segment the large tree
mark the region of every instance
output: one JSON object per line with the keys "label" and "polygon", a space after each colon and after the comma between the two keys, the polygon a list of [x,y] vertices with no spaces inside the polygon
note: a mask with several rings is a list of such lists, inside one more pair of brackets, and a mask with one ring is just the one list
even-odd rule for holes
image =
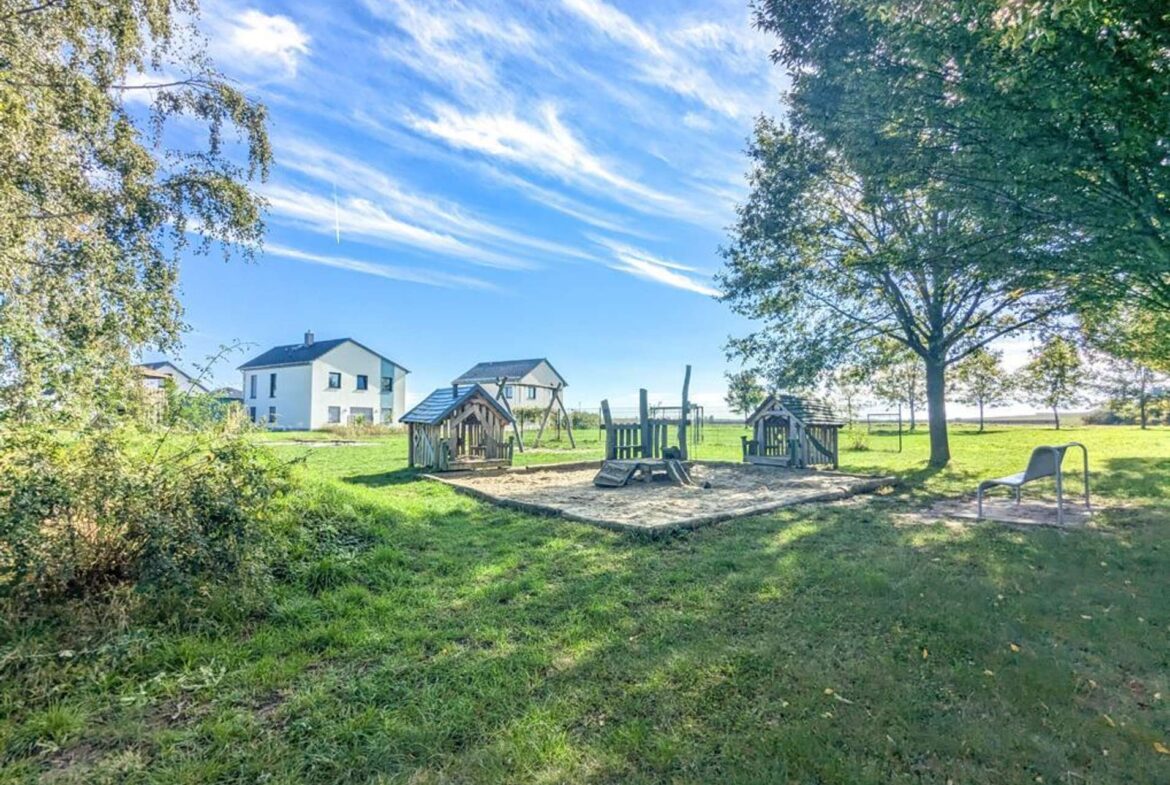
{"label": "large tree", "polygon": [[254,248],[262,237],[262,202],[249,187],[249,180],[265,176],[270,159],[263,107],[249,100],[219,75],[200,51],[192,24],[199,8],[196,0],[73,0],[58,2],[0,1],[0,419],[21,420],[115,411],[128,380],[131,360],[142,347],[173,348],[181,331],[181,311],[175,293],[178,259],[189,246],[204,252],[212,246]]}
{"label": "large tree", "polygon": [[725,374],[728,386],[725,400],[731,412],[746,416],[752,413],[764,400],[765,392],[756,375],[751,370],[742,370],[735,373],[729,372]]}
{"label": "large tree", "polygon": [[1045,275],[1032,272],[1042,255],[1011,212],[990,218],[951,199],[946,189],[931,180],[870,177],[855,170],[832,142],[797,123],[786,125],[761,118],[750,148],[749,197],[739,208],[719,282],[734,310],[762,323],[760,331],[731,342],[731,351],[759,364],[766,378],[795,386],[812,383],[825,370],[843,364],[878,338],[902,345],[923,362],[928,408],[932,466],[946,465],[950,457],[945,408],[946,369],[988,342],[1046,319],[1061,306]]}
{"label": "large tree", "polygon": [[779,36],[774,58],[793,73],[792,116],[829,140],[857,169],[873,176],[911,177],[927,171],[967,204],[992,216],[1009,210],[1032,222],[1035,232],[1065,252],[1048,258],[1050,268],[1074,282],[1069,291],[1089,303],[1116,296],[1170,310],[1170,168],[1165,163],[1170,130],[1170,59],[1170,18],[1164,2],[1123,0],[942,0],[880,3],[869,0],[755,0],[757,24]]}

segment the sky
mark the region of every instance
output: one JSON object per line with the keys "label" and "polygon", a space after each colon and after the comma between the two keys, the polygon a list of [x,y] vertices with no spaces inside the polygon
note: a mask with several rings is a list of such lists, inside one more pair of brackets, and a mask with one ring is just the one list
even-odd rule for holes
{"label": "sky", "polygon": [[725,341],[752,328],[715,298],[719,248],[746,189],[744,149],[756,116],[779,113],[787,77],[768,57],[774,41],[752,27],[746,0],[359,0],[331,3],[204,1],[201,24],[215,65],[269,109],[275,168],[259,189],[269,203],[264,252],[252,263],[213,256],[186,259],[181,271],[181,297],[189,326],[178,361],[198,367],[223,344],[247,345],[214,368],[216,384],[240,386],[236,365],[271,346],[299,342],[310,328],[318,339],[352,337],[409,369],[408,406],[479,361],[547,357],[568,381],[566,404],[594,409],[603,397],[619,408],[636,404],[638,387],[647,387],[652,401],[678,402],[685,364],[693,365],[691,399],[723,415]]}

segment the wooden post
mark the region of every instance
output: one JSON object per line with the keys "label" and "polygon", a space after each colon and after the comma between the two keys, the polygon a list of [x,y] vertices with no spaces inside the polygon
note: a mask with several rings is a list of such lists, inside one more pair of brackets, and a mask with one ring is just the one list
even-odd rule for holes
{"label": "wooden post", "polygon": [[613,428],[612,419],[607,399],[601,402],[601,410],[603,422],[605,430],[605,455],[606,459],[616,459],[616,434]]}
{"label": "wooden post", "polygon": [[413,423],[408,423],[408,467],[413,468],[415,464],[414,425]]}
{"label": "wooden post", "polygon": [[642,457],[647,458],[652,457],[653,449],[651,427],[649,419],[648,392],[645,388],[639,389],[639,413],[641,436],[641,447]]}
{"label": "wooden post", "polygon": [[558,384],[554,392],[561,411],[565,418],[567,434],[572,448],[576,449],[575,439],[572,431],[571,418],[564,404],[562,392],[563,386]]}
{"label": "wooden post", "polygon": [[688,397],[689,393],[689,386],[691,375],[691,367],[688,363],[685,370],[684,382],[682,392],[681,411],[678,430],[679,436],[679,446],[680,456],[682,460],[688,460],[687,429],[687,424],[689,417],[690,410]]}
{"label": "wooden post", "polygon": [[[511,415],[511,407],[504,396],[504,388],[507,383],[507,377],[498,377],[497,382],[498,386],[496,399],[502,403]],[[513,416],[512,429],[520,452],[524,453],[524,444],[515,418]]]}
{"label": "wooden post", "polygon": [[547,424],[547,421],[554,405],[556,402],[555,390],[554,394],[544,412],[542,418],[534,444],[534,448],[539,446],[540,439]]}

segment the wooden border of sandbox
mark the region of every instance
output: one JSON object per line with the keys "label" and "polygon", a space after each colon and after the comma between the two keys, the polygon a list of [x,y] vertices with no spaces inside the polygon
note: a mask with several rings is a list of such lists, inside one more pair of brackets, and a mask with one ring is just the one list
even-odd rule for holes
{"label": "wooden border of sandbox", "polygon": [[[499,506],[545,516],[556,517],[621,532],[656,535],[679,530],[690,530],[731,520],[765,514],[785,508],[804,504],[837,501],[899,484],[898,478],[891,476],[860,475],[826,470],[819,472],[830,476],[854,479],[857,483],[847,488],[837,488],[804,498],[773,501],[749,507],[652,524],[639,524],[609,520],[582,515],[546,505],[499,496],[454,481],[465,477],[552,471],[569,471],[586,468],[601,468],[601,460],[529,465],[497,469],[459,471],[440,474],[426,473],[419,476],[445,484],[458,493]],[[694,460],[686,462],[688,466],[698,464],[739,468],[747,465],[739,462]],[[777,467],[776,471],[790,471],[786,468]]]}

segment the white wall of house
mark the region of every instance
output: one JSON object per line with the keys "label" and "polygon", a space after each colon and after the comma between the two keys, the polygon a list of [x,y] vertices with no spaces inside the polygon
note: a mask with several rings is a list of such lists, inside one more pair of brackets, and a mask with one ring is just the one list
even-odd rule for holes
{"label": "white wall of house", "polygon": [[[313,362],[313,376],[312,429],[330,424],[330,407],[336,407],[341,424],[347,423],[359,413],[364,415],[366,410],[371,411],[374,422],[382,424],[394,424],[405,411],[406,373],[404,369],[384,361],[377,355],[353,343],[344,343]],[[383,376],[393,378],[392,393],[381,393]],[[340,388],[329,388],[329,373],[341,374]],[[359,374],[367,377],[367,390],[359,390],[357,384]]]}
{"label": "white wall of house", "polygon": [[[268,424],[270,428],[286,430],[308,430],[322,428],[332,424],[346,424],[360,416],[375,423],[394,424],[405,411],[406,370],[351,342],[340,345],[310,363],[296,365],[249,369],[243,372],[244,406],[256,422]],[[393,379],[391,392],[382,393],[383,377]],[[276,374],[276,396],[269,396],[271,374]],[[339,374],[339,387],[330,387],[331,374]],[[359,376],[366,376],[366,390],[358,389]],[[269,422],[269,407],[276,407],[275,422]],[[256,378],[254,396],[252,377]]]}
{"label": "white wall of house", "polygon": [[176,388],[179,392],[206,393],[210,391],[202,384],[181,369],[169,362],[168,362],[156,368],[150,370],[155,373],[161,374],[170,378],[174,383]]}
{"label": "white wall of house", "polygon": [[[285,430],[301,430],[311,428],[311,369],[308,364],[249,369],[243,373],[245,410],[255,422],[266,424],[269,428]],[[271,377],[274,373],[276,377],[275,395],[270,395]],[[270,411],[275,408],[275,418],[270,420]],[[255,388],[252,381],[255,377]]]}

